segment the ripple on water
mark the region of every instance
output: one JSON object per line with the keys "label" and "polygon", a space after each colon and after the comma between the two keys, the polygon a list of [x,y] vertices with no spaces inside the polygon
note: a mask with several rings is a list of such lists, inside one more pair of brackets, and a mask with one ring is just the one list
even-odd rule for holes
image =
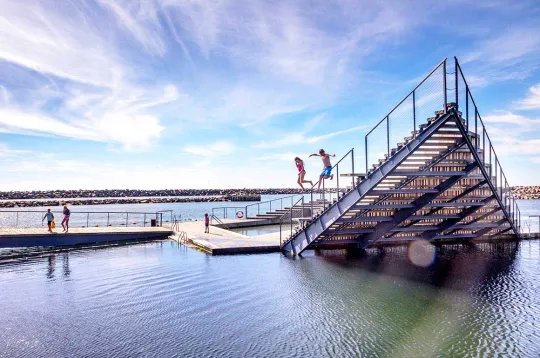
{"label": "ripple on water", "polygon": [[531,356],[540,351],[540,269],[540,246],[538,242],[526,242],[519,245],[480,245],[475,249],[448,247],[438,252],[435,264],[425,269],[409,264],[406,250],[375,251],[362,255],[344,252],[308,253],[303,259],[291,260],[278,254],[214,257],[166,243],[81,251],[0,266],[0,288],[3,304],[11,309],[0,312],[0,355],[30,357],[49,356],[164,356],[203,357],[230,356],[330,357],[343,356],[464,356],[475,352],[479,355]]}

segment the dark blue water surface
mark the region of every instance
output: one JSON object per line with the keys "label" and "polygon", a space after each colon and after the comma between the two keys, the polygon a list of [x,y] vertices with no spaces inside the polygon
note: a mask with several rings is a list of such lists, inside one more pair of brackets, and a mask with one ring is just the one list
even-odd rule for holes
{"label": "dark blue water surface", "polygon": [[310,252],[304,258],[293,260],[278,254],[212,257],[168,241],[110,248],[80,250],[0,265],[0,357],[98,357],[107,356],[130,357],[392,357],[433,357],[492,356],[538,357],[540,353],[540,245],[538,241],[498,244],[483,244],[475,247],[453,246],[438,250],[436,263],[427,269],[410,265],[405,249],[374,251],[363,254],[342,251]]}

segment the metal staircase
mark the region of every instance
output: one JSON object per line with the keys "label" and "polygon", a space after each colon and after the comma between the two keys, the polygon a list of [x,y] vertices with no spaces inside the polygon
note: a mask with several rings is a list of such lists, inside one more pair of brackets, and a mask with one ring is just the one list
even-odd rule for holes
{"label": "metal staircase", "polygon": [[[519,208],[510,194],[510,188],[461,69],[456,58],[454,75],[455,87],[449,90],[455,92],[455,102],[448,103],[446,58],[403,100],[367,134],[365,140],[366,162],[366,178],[355,184],[328,208],[316,215],[301,229],[282,244],[282,250],[298,254],[310,247],[350,244],[363,248],[421,239],[430,240],[468,240],[482,237],[494,238],[503,233],[519,234],[520,221]],[[436,115],[428,117],[427,122],[417,125],[419,115],[426,115],[430,111]],[[391,149],[390,141],[400,135],[404,139]],[[372,167],[368,168],[369,159],[375,155],[380,157]]]}

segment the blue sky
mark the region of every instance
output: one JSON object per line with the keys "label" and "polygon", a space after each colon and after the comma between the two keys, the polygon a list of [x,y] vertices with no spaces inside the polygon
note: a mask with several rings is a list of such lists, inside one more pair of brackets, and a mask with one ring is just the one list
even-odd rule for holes
{"label": "blue sky", "polygon": [[511,185],[540,184],[540,4],[536,1],[329,1],[74,0],[61,2],[50,0],[0,0],[0,164],[2,168],[0,190],[103,188],[176,188],[295,187],[296,171],[292,158],[298,155],[305,159],[308,176],[315,178],[321,170],[320,160],[306,156],[323,147],[339,156],[356,146],[358,167],[363,164],[364,134],[414,87],[415,83],[445,57],[458,56]]}

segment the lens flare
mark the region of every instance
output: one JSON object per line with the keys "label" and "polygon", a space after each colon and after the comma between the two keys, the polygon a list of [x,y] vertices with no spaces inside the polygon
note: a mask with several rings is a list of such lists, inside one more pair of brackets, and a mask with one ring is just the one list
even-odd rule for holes
{"label": "lens flare", "polygon": [[436,253],[436,248],[432,244],[425,240],[418,239],[414,241],[409,245],[408,252],[408,257],[411,263],[417,266],[424,267],[429,267],[435,261]]}

